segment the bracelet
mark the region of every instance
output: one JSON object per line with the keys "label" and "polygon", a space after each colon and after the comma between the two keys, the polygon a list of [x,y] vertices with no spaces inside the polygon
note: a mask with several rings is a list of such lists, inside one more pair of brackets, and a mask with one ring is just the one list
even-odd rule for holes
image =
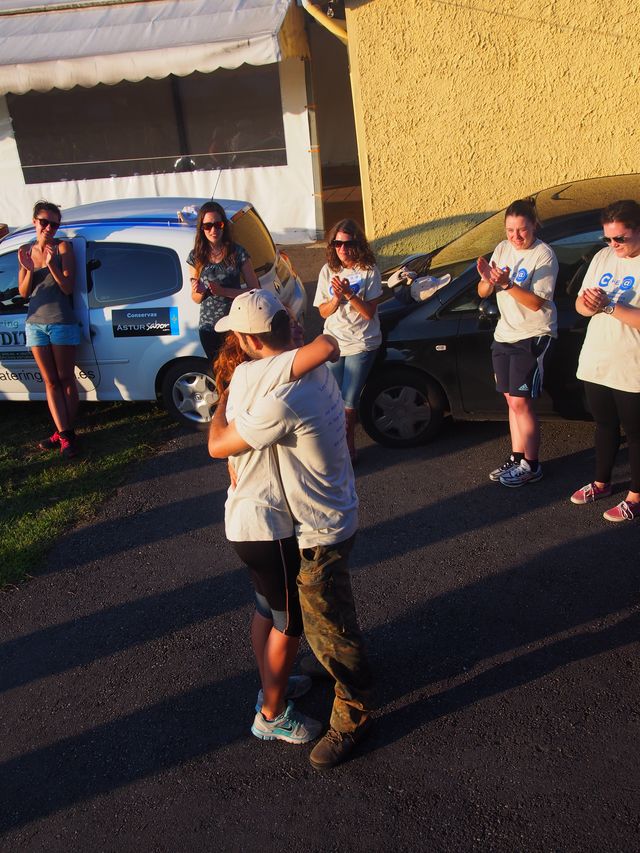
{"label": "bracelet", "polygon": [[506,291],[512,289],[515,285],[516,284],[512,281],[508,281],[510,282],[505,286],[502,289]]}

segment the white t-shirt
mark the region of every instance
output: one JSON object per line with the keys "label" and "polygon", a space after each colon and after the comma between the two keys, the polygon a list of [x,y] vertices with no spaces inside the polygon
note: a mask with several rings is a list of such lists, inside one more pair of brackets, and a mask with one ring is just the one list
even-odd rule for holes
{"label": "white t-shirt", "polygon": [[[369,321],[357,312],[350,302],[340,302],[335,312],[325,319],[324,331],[337,339],[341,356],[352,355],[367,351],[376,350],[380,345],[382,339],[377,311]],[[379,298],[382,294],[381,275],[376,265],[371,269],[349,269],[343,268],[338,271],[332,271],[326,263],[320,272],[313,305],[317,306],[331,300],[334,294],[331,279],[336,275],[348,279],[352,291],[363,300],[368,301]]]}
{"label": "white t-shirt", "polygon": [[[614,317],[600,313],[591,317],[580,355],[577,373],[579,379],[619,390],[636,393],[640,391],[640,331],[621,322]],[[580,293],[591,287],[601,287],[607,294],[612,302],[640,309],[640,256],[633,258],[618,258],[612,248],[608,247],[598,252],[592,260],[582,284]]]}
{"label": "white t-shirt", "polygon": [[293,517],[300,548],[334,544],[346,540],[356,532],[358,503],[353,472],[346,444],[344,406],[340,390],[327,367],[323,365],[296,381],[278,387],[265,397],[255,400],[250,409],[235,417],[236,429],[243,439],[258,451],[275,445],[284,491]]}
{"label": "white t-shirt", "polygon": [[501,269],[509,267],[511,280],[522,289],[530,291],[547,301],[537,312],[520,304],[506,291],[496,290],[497,304],[501,315],[496,327],[494,335],[496,341],[510,343],[542,335],[557,337],[557,313],[553,298],[558,269],[558,263],[554,252],[549,246],[537,238],[529,249],[517,249],[507,240],[502,241],[493,252],[491,259]]}
{"label": "white t-shirt", "polygon": [[[228,540],[239,542],[272,541],[293,535],[293,523],[285,498],[274,447],[263,450],[254,450],[229,457],[237,476],[236,488],[230,486],[225,507],[225,531]],[[228,423],[235,420],[238,415],[253,405],[255,401],[283,383],[289,382],[291,366],[297,351],[293,350],[277,356],[244,363],[237,367],[230,382],[226,413]]]}

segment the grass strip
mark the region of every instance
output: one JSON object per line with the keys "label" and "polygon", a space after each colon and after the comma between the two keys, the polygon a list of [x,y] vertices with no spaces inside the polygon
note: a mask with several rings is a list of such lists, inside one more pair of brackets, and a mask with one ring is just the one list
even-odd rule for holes
{"label": "grass strip", "polygon": [[153,453],[158,446],[174,434],[177,428],[164,411],[153,403],[119,403],[81,404],[81,424],[78,433],[80,455],[72,460],[64,460],[58,451],[42,452],[37,447],[37,442],[54,431],[45,404],[2,403],[3,444],[0,448],[0,481],[2,485],[2,500],[0,504],[0,586],[18,583],[41,571],[47,554],[59,536],[76,524],[94,517],[99,506],[123,480],[130,466]]}

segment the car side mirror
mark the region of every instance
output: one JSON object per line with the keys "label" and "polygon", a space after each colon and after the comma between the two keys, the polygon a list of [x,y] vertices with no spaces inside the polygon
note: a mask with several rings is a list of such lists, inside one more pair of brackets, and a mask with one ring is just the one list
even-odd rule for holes
{"label": "car side mirror", "polygon": [[482,317],[488,319],[496,319],[499,317],[499,313],[497,305],[491,298],[483,298],[479,305],[479,312]]}

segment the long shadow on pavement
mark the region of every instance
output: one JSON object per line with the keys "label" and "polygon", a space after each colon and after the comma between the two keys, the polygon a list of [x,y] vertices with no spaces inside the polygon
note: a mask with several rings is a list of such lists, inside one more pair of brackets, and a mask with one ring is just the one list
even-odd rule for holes
{"label": "long shadow on pavement", "polygon": [[[510,570],[425,601],[399,617],[372,630],[366,638],[373,654],[384,706],[402,702],[402,697],[423,691],[425,696],[406,707],[393,710],[380,722],[381,744],[403,737],[436,716],[454,711],[492,695],[510,690],[576,660],[631,643],[638,640],[638,581],[636,569],[637,531],[630,527],[609,529],[545,551]],[[447,679],[464,679],[464,683],[430,697],[429,686]],[[464,674],[483,663],[503,656],[482,674]],[[617,624],[602,628],[602,621],[615,619]],[[565,632],[574,632],[575,636],[557,637]]]}
{"label": "long shadow on pavement", "polygon": [[[636,533],[628,528],[600,534],[550,550],[516,568],[440,596],[408,611],[403,617],[372,631],[367,639],[374,655],[386,705],[444,678],[456,677],[479,661],[512,652],[525,644],[539,643],[587,623],[632,608],[637,602],[637,578],[627,558],[636,552]],[[75,736],[7,761],[0,768],[2,808],[0,831],[19,826],[145,777],[208,754],[246,737],[246,697],[256,676],[248,672],[161,701]],[[615,626],[560,639],[522,655],[515,653],[480,675],[470,675],[468,681],[422,701],[392,710],[379,722],[379,731],[368,750],[407,736],[415,727],[494,695],[518,687],[572,661],[626,644],[637,638],[638,616],[633,614]],[[622,560],[619,568],[602,569],[614,545]],[[55,778],[56,785],[42,784]]]}
{"label": "long shadow on pavement", "polygon": [[252,600],[251,592],[244,568],[235,570],[155,595],[120,604],[72,621],[56,625],[4,643],[0,648],[0,693],[27,684],[32,681],[82,666],[202,622],[244,606]]}

